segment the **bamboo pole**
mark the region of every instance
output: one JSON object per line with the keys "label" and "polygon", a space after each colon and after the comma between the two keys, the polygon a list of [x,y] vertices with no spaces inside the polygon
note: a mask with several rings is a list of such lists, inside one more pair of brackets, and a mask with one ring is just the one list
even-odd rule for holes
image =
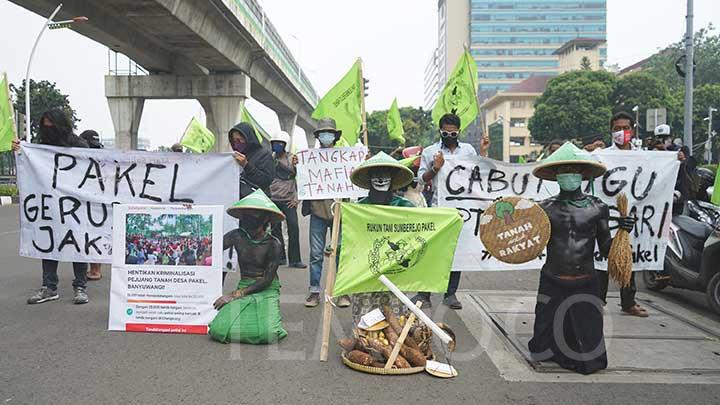
{"label": "bamboo pole", "polygon": [[336,274],[336,267],[337,247],[339,240],[340,225],[341,219],[340,200],[336,200],[333,215],[333,223],[331,237],[331,252],[329,256],[326,260],[325,289],[325,295],[322,326],[322,341],[320,355],[320,361],[327,361],[329,349],[329,343],[333,305],[330,299],[330,295],[334,287]]}
{"label": "bamboo pole", "polygon": [[[8,99],[8,101],[10,109],[14,139],[18,139],[17,126],[17,124],[15,118],[15,113],[13,104],[10,99]],[[10,98],[10,91],[8,78],[6,73],[3,73],[3,78],[5,82],[7,94]]]}
{"label": "bamboo pole", "polygon": [[366,113],[365,99],[364,80],[363,74],[362,59],[359,57],[360,65],[359,73],[360,77],[361,95],[362,95],[361,100],[361,107],[362,127],[362,131],[364,139],[364,144],[366,148],[369,148],[369,142],[367,126]]}

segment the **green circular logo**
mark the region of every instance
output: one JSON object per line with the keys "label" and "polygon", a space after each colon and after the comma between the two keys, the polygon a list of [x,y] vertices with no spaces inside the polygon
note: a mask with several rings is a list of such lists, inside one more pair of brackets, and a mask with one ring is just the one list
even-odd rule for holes
{"label": "green circular logo", "polygon": [[133,314],[133,310],[132,308],[128,308],[126,311],[127,315],[130,316]]}

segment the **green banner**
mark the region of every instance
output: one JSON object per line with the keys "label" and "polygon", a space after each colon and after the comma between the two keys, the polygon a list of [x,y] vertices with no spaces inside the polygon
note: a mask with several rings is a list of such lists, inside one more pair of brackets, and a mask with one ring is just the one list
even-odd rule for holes
{"label": "green banner", "polygon": [[12,142],[16,137],[14,119],[13,114],[13,110],[9,94],[7,77],[4,73],[0,82],[0,152],[5,152],[11,150]]}
{"label": "green banner", "polygon": [[196,153],[205,153],[211,151],[215,144],[215,136],[210,130],[205,127],[193,116],[181,140],[181,145]]}
{"label": "green banner", "polygon": [[263,141],[263,137],[269,141],[271,137],[268,132],[264,130],[264,129],[243,105],[241,113],[241,118],[243,122],[250,123],[253,127],[255,131],[258,140],[262,145]]}
{"label": "green banner", "polygon": [[342,203],[342,239],[339,268],[332,296],[369,292],[387,291],[386,287],[377,279],[380,275],[384,275],[404,291],[446,292],[456,245],[463,222],[456,209],[448,208],[406,208],[348,203]]}
{"label": "green banner", "polygon": [[404,137],[404,130],[400,114],[397,103],[397,99],[395,98],[389,111],[387,117],[387,127],[389,138],[392,140],[396,140],[399,144],[404,145],[406,141]]}
{"label": "green banner", "polygon": [[718,165],[718,169],[716,175],[711,202],[716,205],[720,206],[720,165]]}
{"label": "green banner", "polygon": [[348,145],[356,145],[362,125],[362,119],[361,108],[364,88],[361,76],[361,61],[358,59],[351,69],[345,75],[319,102],[311,117],[317,120],[327,117],[333,118],[336,122],[337,128],[342,131],[342,138],[346,141]]}
{"label": "green banner", "polygon": [[436,104],[432,112],[432,117],[435,124],[438,124],[441,117],[447,113],[453,113],[457,115],[461,118],[461,130],[465,129],[478,116],[477,83],[478,72],[476,63],[467,49],[457,63],[443,90],[440,95]]}

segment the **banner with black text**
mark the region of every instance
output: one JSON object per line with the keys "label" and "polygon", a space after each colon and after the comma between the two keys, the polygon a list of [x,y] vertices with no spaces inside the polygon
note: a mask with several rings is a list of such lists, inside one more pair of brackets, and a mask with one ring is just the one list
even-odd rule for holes
{"label": "banner with black text", "polygon": [[[537,164],[513,164],[480,157],[459,157],[447,156],[445,165],[437,176],[438,206],[458,208],[463,218],[464,224],[456,250],[453,271],[475,271],[529,269],[540,269],[544,262],[544,255],[530,262],[516,265],[506,264],[494,259],[484,247],[479,237],[480,216],[493,201],[503,196],[520,196],[537,202],[555,195],[560,191],[555,182],[543,181],[533,176],[532,172]],[[657,270],[662,269],[672,211],[672,198],[679,165],[676,152],[602,150],[594,154],[608,169],[605,175],[591,183],[583,182],[583,188],[586,193],[602,199],[610,208],[610,217],[619,215],[616,208],[616,198],[619,193],[624,192],[629,199],[630,214],[639,218],[631,237],[633,248],[634,270]],[[607,261],[596,251],[596,268],[606,269]],[[612,219],[610,225],[614,235],[617,224]]]}
{"label": "banner with black text", "polygon": [[[17,159],[17,175],[19,190],[21,217],[20,256],[71,262],[108,263],[112,262],[112,208],[114,204],[198,204],[231,206],[239,197],[240,167],[231,154],[193,154],[66,148],[23,143]],[[237,221],[225,214],[224,227],[227,232],[237,225]]]}

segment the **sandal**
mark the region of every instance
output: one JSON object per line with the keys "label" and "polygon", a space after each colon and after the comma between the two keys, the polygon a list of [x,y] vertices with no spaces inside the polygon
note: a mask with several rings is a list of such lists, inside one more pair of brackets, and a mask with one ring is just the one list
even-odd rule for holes
{"label": "sandal", "polygon": [[640,317],[648,317],[649,315],[645,309],[636,304],[636,305],[633,306],[627,309],[623,309],[622,312],[628,315]]}

